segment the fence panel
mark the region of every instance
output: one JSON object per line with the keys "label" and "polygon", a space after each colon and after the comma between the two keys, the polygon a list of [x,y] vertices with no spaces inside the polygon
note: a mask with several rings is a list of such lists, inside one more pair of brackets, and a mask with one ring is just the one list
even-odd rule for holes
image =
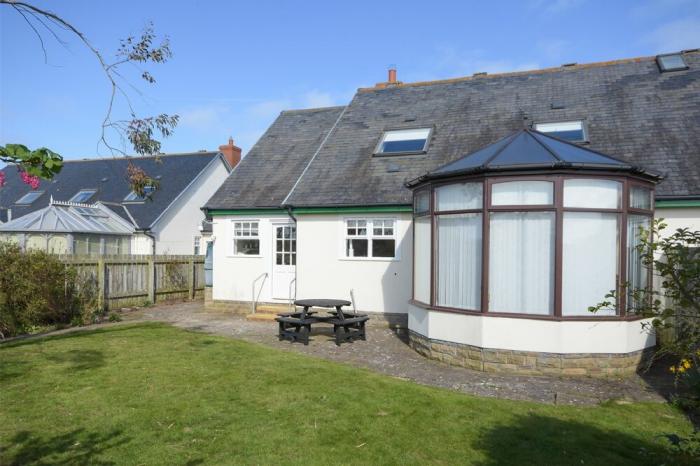
{"label": "fence panel", "polygon": [[202,298],[204,293],[204,256],[142,256],[134,255],[132,256],[62,256],[63,261],[74,266],[87,283],[93,284],[97,290],[98,302],[107,309],[141,305],[166,301]]}

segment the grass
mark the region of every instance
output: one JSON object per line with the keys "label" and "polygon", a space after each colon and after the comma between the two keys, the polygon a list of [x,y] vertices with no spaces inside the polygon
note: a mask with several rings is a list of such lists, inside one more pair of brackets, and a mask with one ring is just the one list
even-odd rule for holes
{"label": "grass", "polygon": [[679,464],[683,459],[671,457],[662,434],[673,432],[686,435],[693,429],[680,412],[665,404],[609,404],[597,407],[566,407],[476,397],[415,384],[363,370],[235,340],[189,332],[159,324],[126,325],[0,345],[0,464],[396,464],[587,464]]}

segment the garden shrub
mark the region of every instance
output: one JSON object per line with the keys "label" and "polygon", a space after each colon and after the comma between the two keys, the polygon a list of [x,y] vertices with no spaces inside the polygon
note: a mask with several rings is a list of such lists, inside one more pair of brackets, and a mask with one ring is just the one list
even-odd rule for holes
{"label": "garden shrub", "polygon": [[65,264],[57,257],[42,251],[21,251],[18,246],[8,243],[0,243],[0,339],[34,331],[42,327],[64,325],[80,325],[92,322],[96,316],[95,285],[91,279],[80,275],[74,267]]}

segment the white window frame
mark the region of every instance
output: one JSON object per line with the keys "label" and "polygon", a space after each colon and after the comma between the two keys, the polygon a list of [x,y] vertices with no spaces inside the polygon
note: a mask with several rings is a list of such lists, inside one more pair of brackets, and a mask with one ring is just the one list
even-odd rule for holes
{"label": "white window frame", "polygon": [[[411,128],[393,129],[385,130],[375,148],[374,155],[379,156],[388,156],[426,153],[432,134],[432,127],[420,127],[418,128]],[[410,131],[427,131],[424,144],[422,149],[418,150],[387,152],[383,152],[381,149],[383,144],[392,133],[412,132]]]}
{"label": "white window frame", "polygon": [[[96,189],[87,188],[85,189],[81,189],[70,198],[69,202],[85,203],[89,200],[95,195],[97,191]],[[86,199],[82,201],[76,200],[76,198],[82,194],[84,193],[90,193],[90,194]]]}
{"label": "white window frame", "polygon": [[553,127],[559,125],[564,126],[569,125],[578,124],[582,133],[582,139],[578,140],[571,140],[561,139],[568,142],[575,143],[582,143],[589,142],[589,137],[587,128],[585,120],[569,120],[567,121],[559,121],[539,122],[534,124],[534,129],[542,133],[547,134],[553,137],[558,138],[555,130],[548,131],[542,128]]}
{"label": "white window frame", "polygon": [[193,255],[201,255],[201,236],[194,235],[193,248]]}
{"label": "white window frame", "polygon": [[[394,262],[400,260],[399,247],[399,238],[397,234],[398,220],[396,217],[345,217],[342,221],[341,226],[342,230],[341,235],[342,240],[340,246],[340,259],[350,261],[379,261]],[[394,257],[372,257],[372,243],[374,239],[390,239],[394,240]],[[368,255],[364,257],[347,256],[347,239],[367,239],[367,251]],[[350,221],[366,221],[366,235],[348,235],[348,225]],[[374,235],[374,222],[383,222],[386,221],[392,221],[392,235]],[[383,231],[387,227],[382,226]]]}
{"label": "white window frame", "polygon": [[[29,191],[29,192],[20,197],[15,203],[17,205],[31,205],[43,195],[45,191]],[[22,200],[31,195],[32,194],[38,194],[31,201],[27,202]]]}
{"label": "white window frame", "polygon": [[[258,258],[262,257],[262,238],[260,232],[260,226],[261,224],[260,219],[235,219],[231,221],[231,239],[229,243],[230,245],[230,256],[238,258]],[[235,245],[236,239],[258,239],[258,246],[259,254],[255,255],[255,254],[248,255],[244,254],[237,254]],[[252,232],[252,225],[253,223],[257,224],[257,235],[255,236],[250,235],[246,236],[236,236],[236,224],[238,223],[242,224],[247,223],[251,224],[248,231]]]}

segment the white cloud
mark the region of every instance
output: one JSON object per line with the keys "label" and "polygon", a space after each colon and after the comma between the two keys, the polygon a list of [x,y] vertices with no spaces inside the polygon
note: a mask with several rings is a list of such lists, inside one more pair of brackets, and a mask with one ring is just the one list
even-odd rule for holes
{"label": "white cloud", "polygon": [[292,108],[292,102],[288,99],[279,99],[277,100],[270,100],[262,101],[251,106],[247,110],[252,116],[264,119],[267,119],[275,117],[283,110]]}
{"label": "white cloud", "polygon": [[530,2],[530,6],[532,9],[536,9],[548,14],[557,14],[575,8],[584,3],[584,0],[534,0]]}
{"label": "white cloud", "polygon": [[230,111],[230,107],[215,103],[203,106],[186,109],[179,113],[180,117],[179,126],[190,128],[197,131],[204,132],[209,132],[212,128],[221,124],[221,122]]}
{"label": "white cloud", "polygon": [[651,44],[655,52],[673,52],[693,48],[700,46],[700,18],[689,17],[665,23],[658,27],[644,39],[645,43]]}
{"label": "white cloud", "polygon": [[431,74],[443,76],[459,76],[470,75],[476,72],[496,73],[529,70],[539,68],[539,64],[531,61],[520,61],[504,59],[491,59],[487,57],[484,51],[476,49],[467,51],[462,51],[450,46],[438,46],[434,55],[434,69]]}
{"label": "white cloud", "polygon": [[328,107],[336,105],[336,101],[335,100],[330,93],[321,91],[314,89],[303,95],[302,101],[302,107],[307,108]]}

